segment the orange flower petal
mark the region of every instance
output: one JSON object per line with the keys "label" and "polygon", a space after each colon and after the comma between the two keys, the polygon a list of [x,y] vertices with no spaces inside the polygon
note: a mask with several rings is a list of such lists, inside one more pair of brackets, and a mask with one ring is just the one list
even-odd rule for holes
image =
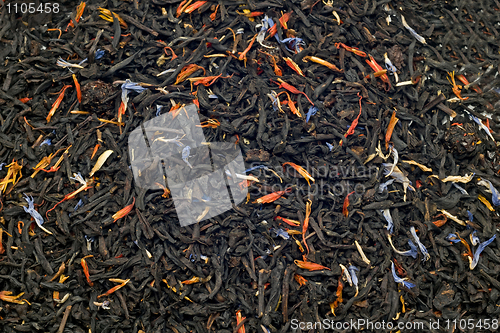
{"label": "orange flower petal", "polygon": [[335,43],[336,48],[342,47],[348,51],[360,56],[365,57],[368,55],[365,52],[361,51],[357,48],[353,47],[350,47],[342,43]]}
{"label": "orange flower petal", "polygon": [[21,103],[26,103],[32,99],[33,98],[26,97],[24,98],[19,99],[19,101],[23,102]]}
{"label": "orange flower petal", "polygon": [[339,277],[338,285],[336,294],[337,298],[333,303],[330,303],[330,307],[333,315],[335,315],[334,311],[337,306],[342,303],[343,299],[342,300],[342,295],[343,285],[341,281],[340,282],[341,277]]}
{"label": "orange flower petal", "polygon": [[77,92],[77,98],[80,104],[82,101],[82,95],[79,82],[78,82],[75,74],[72,74],[72,77],[74,81]]}
{"label": "orange flower petal", "polygon": [[292,162],[286,162],[281,166],[289,165],[293,168],[301,175],[305,178],[309,185],[310,187],[310,181],[315,182],[314,178],[302,167]]}
{"label": "orange flower petal", "polygon": [[65,85],[62,90],[59,96],[53,104],[51,109],[46,119],[48,124],[49,121],[50,123],[51,118],[55,113],[55,112],[63,100],[66,89],[73,87],[70,85]]}
{"label": "orange flower petal", "polygon": [[119,219],[124,217],[129,214],[133,207],[135,203],[135,196],[133,199],[133,203],[127,206],[120,210],[112,216],[115,222]]}
{"label": "orange flower petal", "polygon": [[285,218],[278,216],[275,218],[278,219],[286,223],[291,226],[300,226],[300,222],[298,221]]}
{"label": "orange flower petal", "polygon": [[89,271],[88,266],[86,262],[85,258],[90,257],[92,257],[92,255],[85,257],[81,259],[81,263],[83,270],[85,276],[88,284],[92,287],[94,285],[92,281],[91,280]]}
{"label": "orange flower petal", "polygon": [[309,222],[309,218],[311,213],[312,200],[308,200],[306,204],[306,212],[304,220],[302,232],[302,236],[303,242],[307,250],[308,255],[310,253],[309,248],[305,238],[305,235],[307,231]]}
{"label": "orange flower petal", "polygon": [[107,296],[111,294],[125,286],[130,280],[129,278],[128,280],[126,280],[122,283],[121,284],[114,287],[110,289],[106,292],[105,293],[98,296],[97,297],[98,300],[100,297]]}
{"label": "orange flower petal", "polygon": [[253,45],[258,34],[255,34],[248,46],[243,52],[239,52],[239,55],[238,60],[244,60],[245,65],[246,67],[246,62],[247,60],[246,55],[249,51]]}
{"label": "orange flower petal", "polygon": [[261,203],[259,204],[265,203],[269,203],[273,202],[278,199],[285,194],[285,191],[277,191],[264,196],[255,200],[254,203]]}
{"label": "orange flower petal", "polygon": [[[237,326],[238,325],[247,317],[242,317],[241,312],[241,310],[238,310],[236,313]],[[245,333],[245,328],[243,324],[238,330],[238,333]]]}
{"label": "orange flower petal", "polygon": [[330,63],[320,58],[313,56],[308,56],[304,57],[304,60],[309,60],[316,63],[324,66],[327,67],[333,71],[338,72],[342,72],[344,71],[335,66],[337,65],[335,65]]}
{"label": "orange flower petal", "polygon": [[469,245],[466,241],[466,240],[460,237],[458,233],[456,233],[457,238],[459,238],[461,242],[466,248],[467,252],[467,256],[471,257],[472,259],[473,255],[471,249]]}
{"label": "orange flower petal", "polygon": [[280,24],[283,28],[288,29],[287,27],[287,23],[290,18],[293,11],[291,11],[284,14],[283,15],[279,20]]}
{"label": "orange flower petal", "polygon": [[387,128],[385,139],[386,145],[386,149],[388,149],[389,142],[391,139],[393,131],[395,127],[395,126],[399,120],[396,116],[396,112],[394,111],[391,117],[389,124]]}
{"label": "orange flower petal", "polygon": [[193,277],[193,278],[180,282],[183,284],[194,284],[200,282],[200,278],[198,277]]}
{"label": "orange flower petal", "polygon": [[294,262],[299,268],[306,269],[310,271],[323,270],[323,269],[330,270],[329,268],[312,262],[296,260]]}
{"label": "orange flower petal", "polygon": [[0,291],[0,299],[7,302],[19,304],[24,304],[25,302],[17,299],[20,297],[25,293],[23,292],[16,296],[11,296],[12,294],[12,292],[8,291]]}
{"label": "orange flower petal", "polygon": [[176,85],[183,82],[184,81],[192,74],[197,71],[197,70],[202,69],[204,73],[205,76],[206,72],[204,68],[198,65],[194,64],[189,64],[184,67],[178,75],[174,85]]}
{"label": "orange flower petal", "polygon": [[301,286],[305,285],[307,281],[304,277],[298,274],[295,274],[294,277],[295,281]]}
{"label": "orange flower petal", "polygon": [[278,88],[283,88],[294,94],[300,94],[304,95],[309,102],[313,105],[315,105],[314,104],[308,96],[303,92],[298,90],[298,89],[291,85],[281,79],[278,79],[279,83],[276,82],[272,80],[270,81],[280,85],[279,86]]}
{"label": "orange flower petal", "polygon": [[176,11],[176,17],[179,17],[182,13],[187,4],[187,0],[183,0],[178,7]]}
{"label": "orange flower petal", "polygon": [[304,76],[303,72],[302,71],[298,65],[291,59],[287,57],[286,57],[284,58],[283,58],[288,66],[298,74],[302,76]]}
{"label": "orange flower petal", "polygon": [[444,225],[447,221],[447,217],[443,214],[439,214],[436,216],[434,217],[438,217],[441,216],[445,219],[439,220],[432,222],[435,226],[440,227]]}
{"label": "orange flower petal", "polygon": [[210,17],[211,21],[214,21],[216,18],[217,12],[220,5],[219,3],[215,9],[215,10],[211,15],[210,13]]}
{"label": "orange flower petal", "polygon": [[198,1],[193,4],[187,7],[184,11],[184,12],[189,14],[190,13],[199,8],[206,3],[208,2],[206,1]]}

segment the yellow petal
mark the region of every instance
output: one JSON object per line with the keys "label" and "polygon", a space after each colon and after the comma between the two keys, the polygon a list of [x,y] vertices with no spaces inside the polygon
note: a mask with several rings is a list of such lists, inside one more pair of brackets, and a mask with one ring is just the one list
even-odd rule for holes
{"label": "yellow petal", "polygon": [[92,170],[89,175],[90,177],[94,176],[92,175],[99,170],[108,158],[113,152],[113,150],[108,150],[101,154],[101,155],[98,159]]}
{"label": "yellow petal", "polygon": [[16,296],[11,296],[12,294],[12,292],[8,291],[1,291],[0,294],[0,299],[6,302],[9,302],[19,304],[24,304],[24,301],[18,300],[24,293],[24,292]]}
{"label": "yellow petal", "polygon": [[495,210],[491,204],[485,197],[480,194],[479,193],[478,198],[482,203],[486,205],[487,208],[491,211],[495,211]]}
{"label": "yellow petal", "polygon": [[371,263],[369,259],[366,256],[360,245],[356,240],[355,243],[355,244],[360,255],[362,259],[366,264],[370,265]]}
{"label": "yellow petal", "polygon": [[463,221],[459,219],[455,216],[451,214],[445,210],[437,210],[439,211],[445,215],[448,218],[452,220],[461,225],[466,226],[466,223]]}
{"label": "yellow petal", "polygon": [[427,172],[432,172],[432,169],[412,160],[403,160],[402,162],[413,165],[418,166],[422,171]]}
{"label": "yellow petal", "polygon": [[[465,176],[449,176],[443,179],[439,179],[443,182],[450,182],[448,181],[456,182],[467,183],[471,181],[473,179],[474,175],[475,174],[469,174],[471,175],[466,174]],[[428,177],[438,178],[438,179],[440,178],[436,175],[432,175]]]}

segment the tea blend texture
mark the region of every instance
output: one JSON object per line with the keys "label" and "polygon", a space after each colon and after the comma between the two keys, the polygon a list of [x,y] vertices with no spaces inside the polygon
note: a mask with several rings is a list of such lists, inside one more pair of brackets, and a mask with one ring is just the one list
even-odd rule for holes
{"label": "tea blend texture", "polygon": [[[34,2],[5,1],[0,8],[0,332],[239,332],[327,332],[328,327],[313,323],[385,322],[384,328],[343,326],[341,331],[398,332],[398,324],[406,325],[404,332],[495,332],[500,325],[500,245],[498,238],[500,195],[500,2],[496,0],[353,0],[278,0],[256,1],[135,0]],[[166,127],[167,121],[183,123],[185,131]],[[196,132],[204,134],[200,147],[190,141]],[[146,164],[136,163],[153,151],[157,156]],[[130,145],[131,139],[144,137],[142,146]],[[242,169],[227,163],[240,157]],[[205,177],[217,169],[220,177]]]}

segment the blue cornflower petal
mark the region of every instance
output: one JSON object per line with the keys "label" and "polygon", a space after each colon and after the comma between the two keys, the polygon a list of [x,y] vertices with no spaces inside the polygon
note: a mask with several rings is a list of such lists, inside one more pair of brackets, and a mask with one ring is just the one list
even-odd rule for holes
{"label": "blue cornflower petal", "polygon": [[470,269],[473,270],[476,266],[479,260],[479,257],[481,253],[487,245],[488,245],[496,238],[496,234],[488,240],[480,244],[475,252],[472,260],[470,263]]}
{"label": "blue cornflower petal", "polygon": [[358,279],[355,272],[360,270],[356,267],[352,265],[351,264],[348,268],[348,270],[351,276],[351,279],[354,285],[357,286],[358,286]]}
{"label": "blue cornflower petal", "polygon": [[51,143],[51,139],[48,138],[44,140],[40,145],[40,147],[44,145],[45,143],[45,145],[49,145],[50,147]]}
{"label": "blue cornflower petal", "polygon": [[[305,48],[305,42],[300,38],[296,37],[292,37],[290,38],[286,38],[281,41],[281,43],[286,44],[284,43],[289,43],[292,48],[297,52],[299,52],[300,51],[299,46],[304,46]],[[285,45],[285,47],[288,51],[293,52],[293,50],[289,49],[287,45]]]}
{"label": "blue cornflower petal", "polygon": [[426,261],[431,258],[430,257],[426,248],[420,241],[418,236],[417,236],[415,228],[412,226],[410,230],[410,231],[416,242],[419,248],[423,255],[424,256],[422,260],[425,261]]}
{"label": "blue cornflower petal", "polygon": [[404,279],[401,278],[396,275],[394,263],[392,261],[392,266],[391,268],[393,277],[396,283],[402,283],[405,287],[410,288],[416,287],[415,286],[415,284],[409,282]]}
{"label": "blue cornflower petal", "polygon": [[385,62],[385,66],[388,72],[392,72],[393,73],[397,72],[397,69],[396,68],[388,58],[387,58]]}
{"label": "blue cornflower petal", "polygon": [[277,97],[277,95],[275,91],[273,91],[269,94],[266,95],[271,99],[273,108],[274,111],[278,111],[280,109],[279,105],[279,101]]}
{"label": "blue cornflower petal", "polygon": [[388,186],[392,184],[395,180],[393,177],[392,179],[391,179],[384,183],[381,183],[379,186],[378,193],[383,193],[383,191],[387,189]]}
{"label": "blue cornflower petal", "polygon": [[473,222],[473,214],[468,210],[467,209],[468,217],[469,221],[472,222]]}
{"label": "blue cornflower petal", "polygon": [[496,206],[500,205],[500,194],[498,191],[489,180],[483,179],[478,182],[478,185],[487,186],[492,194],[492,203]]}
{"label": "blue cornflower petal", "polygon": [[458,239],[456,235],[452,233],[450,233],[445,239],[448,241],[455,243],[457,243],[461,242],[460,239]]}
{"label": "blue cornflower petal", "polygon": [[454,182],[452,183],[462,194],[467,195],[468,195],[468,192],[463,188],[459,185],[456,183]]}
{"label": "blue cornflower petal", "polygon": [[499,206],[500,204],[500,194],[496,188],[493,185],[490,181],[486,180],[489,184],[490,191],[492,192],[492,202],[495,206]]}
{"label": "blue cornflower petal", "polygon": [[279,110],[278,103],[279,103],[277,99],[276,98],[272,100],[272,104],[273,108],[274,111],[278,111]]}
{"label": "blue cornflower petal", "polygon": [[393,234],[394,230],[394,226],[392,217],[389,209],[383,209],[385,210],[381,210],[381,212],[388,223],[387,227],[386,229],[390,232],[388,233]]}
{"label": "blue cornflower petal", "polygon": [[182,151],[182,158],[185,163],[191,168],[193,168],[191,164],[189,163],[188,159],[190,154],[191,148],[190,146],[186,146]]}
{"label": "blue cornflower petal", "polygon": [[388,236],[389,243],[390,241],[391,246],[395,252],[401,255],[408,256],[410,256],[414,258],[417,258],[418,254],[417,248],[411,240],[408,240],[408,243],[410,247],[410,250],[404,251],[400,251],[395,248],[392,242],[392,239],[390,233]]}
{"label": "blue cornflower petal", "polygon": [[278,228],[280,229],[271,229],[276,235],[276,237],[280,237],[286,240],[287,240],[291,237],[290,236],[287,232],[282,229]]}
{"label": "blue cornflower petal", "polygon": [[272,18],[267,17],[267,16],[266,14],[265,18],[268,28],[266,29],[268,29],[272,28],[275,24]]}
{"label": "blue cornflower petal", "polygon": [[83,59],[80,63],[79,61],[78,65],[82,65],[84,63],[89,59],[87,58]]}
{"label": "blue cornflower petal", "polygon": [[318,109],[316,106],[311,106],[308,111],[306,117],[306,123],[308,123],[308,120],[309,122],[311,116],[315,115],[317,113]]}
{"label": "blue cornflower petal", "polygon": [[416,259],[418,255],[417,246],[410,240],[408,240],[408,243],[411,249],[407,251],[405,251],[404,255],[411,256],[415,259]]}
{"label": "blue cornflower petal", "polygon": [[24,198],[28,204],[28,208],[24,206],[23,208],[25,212],[30,214],[40,228],[47,233],[52,234],[50,231],[43,227],[43,225],[44,221],[42,216],[35,210],[34,205],[34,201],[33,197],[29,197],[28,195],[24,194]]}
{"label": "blue cornflower petal", "polygon": [[147,89],[143,87],[134,82],[133,82],[128,79],[121,86],[122,92],[121,97],[122,101],[126,106],[128,102],[128,93],[133,90],[134,91],[138,93],[140,93],[145,90]]}
{"label": "blue cornflower petal", "polygon": [[[412,185],[412,182],[401,172],[397,166],[396,165],[393,172],[389,175],[392,177],[397,181],[403,184],[408,183],[406,184]],[[392,163],[381,163],[384,167],[384,175],[388,175],[392,169],[393,165]],[[408,186],[409,190],[413,191],[415,190],[411,187],[413,186]]]}
{"label": "blue cornflower petal", "polygon": [[494,139],[491,133],[491,132],[488,127],[484,125],[480,119],[470,114],[469,113],[470,118],[479,125],[479,127],[483,129],[494,142]]}
{"label": "blue cornflower petal", "polygon": [[157,117],[160,116],[161,111],[163,107],[163,105],[157,105],[156,108],[157,109],[156,114]]}
{"label": "blue cornflower petal", "polygon": [[475,246],[479,244],[480,242],[480,241],[476,234],[477,232],[477,230],[474,230],[470,235],[472,245]]}
{"label": "blue cornflower petal", "polygon": [[259,165],[252,167],[246,170],[245,169],[245,173],[247,173],[254,170],[259,169],[269,170],[268,169],[268,167],[264,165]]}
{"label": "blue cornflower petal", "polygon": [[147,89],[143,87],[134,82],[131,82],[128,78],[125,83],[122,84],[121,89],[124,90],[132,90],[138,93],[140,93],[145,90]]}
{"label": "blue cornflower petal", "polygon": [[24,194],[24,198],[27,202],[29,206],[27,209],[25,206],[23,207],[25,211],[25,212],[29,213],[35,220],[38,225],[42,225],[44,222],[43,217],[35,210],[34,205],[34,201],[33,197],[29,197],[28,195]]}
{"label": "blue cornflower petal", "polygon": [[334,147],[333,145],[327,142],[326,143],[326,144],[328,147],[330,151],[332,151]]}
{"label": "blue cornflower petal", "polygon": [[96,49],[95,56],[95,60],[98,60],[104,56],[105,52],[104,50],[98,49],[97,51]]}
{"label": "blue cornflower petal", "polygon": [[75,204],[74,211],[75,211],[83,205],[83,202],[81,198],[76,205]]}

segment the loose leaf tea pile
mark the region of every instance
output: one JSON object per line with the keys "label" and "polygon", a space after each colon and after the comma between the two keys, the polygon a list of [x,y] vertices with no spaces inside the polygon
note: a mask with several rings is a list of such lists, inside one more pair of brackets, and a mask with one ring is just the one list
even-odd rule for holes
{"label": "loose leaf tea pile", "polygon": [[[431,332],[430,322],[441,320],[441,331],[452,332],[443,322],[500,317],[500,244],[497,238],[500,198],[500,111],[500,3],[496,0],[396,0],[316,1],[312,0],[226,1],[160,0],[92,1],[60,1],[57,11],[20,11],[25,7],[3,4],[0,17],[0,317],[3,332],[288,332],[297,328],[291,322],[356,321],[420,323]],[[245,201],[219,215],[204,220],[209,208],[187,227],[180,226],[167,178],[150,188],[141,188],[134,178],[127,139],[133,130],[160,116],[185,117],[191,104],[197,107],[206,142],[227,142],[242,151],[246,173],[225,172],[249,193]],[[153,133],[154,143],[182,147],[182,156],[173,157],[187,175],[205,170],[184,136],[166,137]],[[211,203],[212,198],[198,188],[181,200]],[[496,330],[492,326],[472,329],[477,332]]]}

